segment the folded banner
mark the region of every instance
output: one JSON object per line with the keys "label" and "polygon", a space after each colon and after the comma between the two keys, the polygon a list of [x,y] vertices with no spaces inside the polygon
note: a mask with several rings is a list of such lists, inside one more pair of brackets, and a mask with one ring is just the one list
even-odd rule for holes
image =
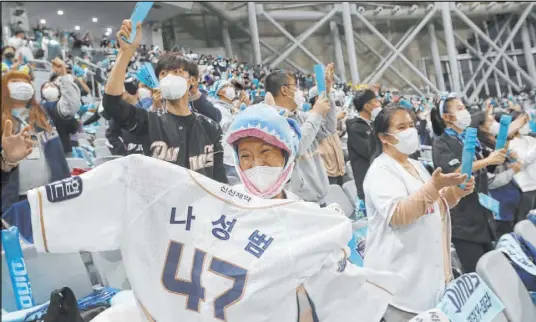
{"label": "folded banner", "polygon": [[504,307],[502,303],[497,297],[481,279],[476,273],[469,273],[463,275],[449,283],[446,288],[445,292],[437,308],[444,312],[452,322],[465,322],[469,321],[476,322],[491,322],[503,311]]}
{"label": "folded banner", "polygon": [[515,237],[510,234],[505,234],[499,238],[499,240],[496,246],[496,249],[499,250],[508,256],[513,262],[524,270],[532,275],[536,276],[536,266],[529,258],[525,253],[518,242]]}
{"label": "folded banner", "polygon": [[363,219],[354,223],[352,237],[348,244],[349,249],[350,247],[351,253],[349,259],[350,262],[358,266],[363,267],[364,263],[364,258],[366,241],[367,227],[367,219]]}
{"label": "folded banner", "polygon": [[448,322],[450,321],[448,317],[445,313],[444,313],[438,309],[432,309],[418,315],[409,321],[410,322]]}

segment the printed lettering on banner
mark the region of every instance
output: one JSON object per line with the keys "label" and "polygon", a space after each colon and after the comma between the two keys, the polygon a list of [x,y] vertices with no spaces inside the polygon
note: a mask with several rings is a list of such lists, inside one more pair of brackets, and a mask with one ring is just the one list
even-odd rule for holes
{"label": "printed lettering on banner", "polygon": [[422,313],[421,313],[409,321],[410,322],[448,322],[450,321],[448,317],[442,312],[439,309],[435,308]]}
{"label": "printed lettering on banner", "polygon": [[235,197],[243,201],[245,201],[249,203],[251,201],[251,197],[248,195],[244,193],[239,192],[235,190],[230,186],[226,185],[222,185],[220,189],[221,192],[231,197]]}
{"label": "printed lettering on banner", "polygon": [[24,260],[22,258],[11,261],[11,268],[13,272],[16,283],[16,291],[20,299],[23,308],[30,308],[34,305],[32,297],[32,293],[31,288],[26,269]]}
{"label": "printed lettering on banner", "polygon": [[351,253],[349,259],[350,262],[358,266],[363,267],[364,256],[365,250],[365,244],[367,231],[367,227],[364,227],[354,230],[352,237],[348,244],[349,249],[350,247]]}
{"label": "printed lettering on banner", "polygon": [[230,234],[237,220],[235,218],[231,221],[226,221],[226,217],[225,215],[221,215],[221,217],[217,220],[212,222],[212,224],[214,228],[212,230],[212,234],[217,238],[221,240],[227,240],[230,238]]}
{"label": "printed lettering on banner", "polygon": [[267,236],[264,234],[260,234],[259,230],[255,230],[248,239],[250,241],[245,248],[245,250],[254,256],[260,258],[274,240],[272,237]]}
{"label": "printed lettering on banner", "polygon": [[532,275],[536,276],[536,266],[529,258],[522,249],[515,237],[510,234],[505,234],[499,238],[499,240],[495,248],[506,254],[510,259],[527,272]]}
{"label": "printed lettering on banner", "polygon": [[193,214],[193,207],[189,205],[186,220],[177,220],[176,215],[176,207],[171,208],[170,224],[186,224],[185,230],[190,231],[191,225],[192,220],[195,220],[196,217]]}
{"label": "printed lettering on banner", "polygon": [[492,322],[498,314],[504,309],[504,305],[482,280],[476,273],[469,273],[461,276],[448,284],[442,299],[437,307],[449,317],[452,322]]}
{"label": "printed lettering on banner", "polygon": [[59,202],[75,198],[82,194],[83,187],[82,180],[79,176],[76,176],[68,178],[46,185],[45,188],[48,201],[52,203]]}

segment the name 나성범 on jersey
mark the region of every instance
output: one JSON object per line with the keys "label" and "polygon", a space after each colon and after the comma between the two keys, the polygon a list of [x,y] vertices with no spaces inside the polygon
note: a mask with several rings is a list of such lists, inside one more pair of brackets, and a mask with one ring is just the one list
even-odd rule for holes
{"label": "name \ub098\uc131\ubc94 on jersey", "polygon": [[[245,246],[244,250],[256,257],[260,258],[274,240],[273,238],[259,232],[259,230],[256,230],[248,237],[249,243]],[[223,241],[228,240],[237,220],[228,221],[225,215],[221,215],[219,219],[212,222],[213,227],[212,232],[213,236]],[[177,214],[176,207],[171,208],[170,224],[178,224],[185,225],[185,230],[190,231],[192,225],[192,221],[197,218],[193,215],[193,207],[189,206],[187,211],[186,220],[177,220]]]}
{"label": "name \ub098\uc131\ubc94 on jersey", "polygon": [[[200,313],[200,302],[206,300],[205,288],[202,284],[201,276],[204,272],[203,267],[206,258],[213,257],[209,260],[208,271],[233,281],[232,287],[213,299],[213,312],[215,318],[226,322],[225,312],[227,308],[237,303],[242,297],[245,291],[248,273],[247,269],[218,257],[209,255],[205,250],[195,248],[190,277],[190,281],[177,278],[177,273],[181,264],[182,254],[185,244],[174,240],[170,240],[162,273],[162,285],[170,292],[187,296],[186,309]],[[255,230],[249,237],[244,250],[259,259],[275,239],[259,232],[259,230]],[[229,240],[237,219],[228,220],[225,214],[215,221],[211,221],[212,227],[212,235],[222,241]],[[186,218],[178,218],[176,207],[172,207],[170,217],[170,224],[177,225],[185,225],[185,230],[190,232],[196,218],[192,206],[189,206],[186,213]]]}

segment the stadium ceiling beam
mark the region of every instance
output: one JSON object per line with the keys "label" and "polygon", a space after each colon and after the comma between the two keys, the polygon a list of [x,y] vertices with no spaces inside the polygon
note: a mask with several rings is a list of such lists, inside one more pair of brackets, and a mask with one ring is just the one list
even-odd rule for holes
{"label": "stadium ceiling beam", "polygon": [[[301,41],[295,38],[282,26],[265,12],[263,8],[262,7],[257,11],[260,11],[261,15],[264,15],[269,22],[285,36],[295,44],[308,56],[317,64],[323,65],[323,62],[321,61],[302,44],[300,43],[307,38],[305,38]],[[336,77],[339,81],[340,77],[337,76]]]}
{"label": "stadium ceiling beam", "polygon": [[[379,11],[375,9],[366,9],[363,7],[359,7],[360,13],[370,21],[403,20],[419,20],[425,17],[431,5],[426,6],[413,6],[396,5]],[[499,3],[492,6],[482,4],[475,7],[471,5],[457,2],[456,6],[465,14],[470,17],[485,17],[493,15],[512,13],[518,13],[523,10],[526,3],[509,2]],[[283,10],[275,10],[269,11],[269,15],[274,19],[278,21],[318,21],[330,11]],[[232,11],[228,10],[218,2],[200,2],[200,4],[206,7],[222,18],[234,23],[248,19],[247,11]],[[382,7],[382,4],[376,7]]]}
{"label": "stadium ceiling beam", "polygon": [[435,75],[436,83],[437,87],[442,91],[446,91],[446,88],[443,75],[438,47],[437,40],[437,36],[434,23],[433,21],[428,24],[428,31],[430,39],[430,46]]}
{"label": "stadium ceiling beam", "polygon": [[[482,55],[473,47],[465,40],[459,35],[456,33],[454,33],[455,38],[461,43],[470,51],[475,55],[474,57],[478,58],[483,64],[491,65],[491,62],[487,60],[487,57],[482,57]],[[511,80],[508,75],[507,75],[496,66],[491,66],[501,77],[504,80],[510,84],[516,91],[520,91],[520,87],[516,83]],[[475,81],[477,73],[473,70],[472,76],[468,82],[466,82],[466,86],[461,94],[464,96],[472,83]]]}
{"label": "stadium ceiling beam", "polygon": [[[505,74],[495,66],[491,65],[491,63],[488,59],[494,51],[490,49],[482,58],[482,55],[466,41],[455,32],[454,35],[467,49],[474,53],[481,61],[477,66],[462,92],[460,94],[465,97],[467,97],[467,92],[470,88],[470,84],[474,82],[483,66],[486,64],[490,65],[504,80],[508,82],[518,90],[519,90],[519,86],[510,80],[509,76]],[[513,16],[511,14],[507,19],[495,38],[493,42],[497,42],[502,36],[507,29],[511,21]]]}
{"label": "stadium ceiling beam", "polygon": [[[463,21],[479,36],[494,49],[500,53],[502,53],[499,56],[503,55],[504,53],[498,45],[494,42],[470,19],[458,8],[454,7],[453,10],[461,19]],[[534,86],[536,86],[536,80],[531,78],[531,76],[526,72],[517,64],[516,64],[511,57],[505,56],[504,58],[509,65],[515,70],[520,72],[521,76]],[[521,16],[523,19],[518,20],[518,24],[520,20],[525,20],[530,12],[534,7],[535,3],[529,3],[523,12]],[[509,42],[507,42],[502,46],[509,45]],[[517,33],[517,29],[516,31],[514,27],[515,33]],[[498,57],[499,60],[502,57]]]}
{"label": "stadium ceiling beam", "polygon": [[453,35],[454,31],[451,14],[451,6],[454,4],[450,2],[435,2],[435,6],[440,10],[443,26],[445,36],[446,46],[449,62],[450,71],[450,75],[452,80],[452,86],[451,90],[454,92],[459,93],[463,87],[462,82],[460,75],[460,69],[462,69],[458,66],[457,55],[457,50],[455,40]]}
{"label": "stadium ceiling beam", "polygon": [[[391,58],[394,54],[392,50],[388,52],[388,53],[380,62],[373,71],[372,73],[365,78],[364,83],[369,83],[370,78],[375,75],[375,74],[386,61]],[[402,42],[406,39],[416,26],[411,26],[394,46],[394,47],[398,48]]]}
{"label": "stadium ceiling beam", "polygon": [[[417,92],[419,95],[424,96],[424,93],[415,85],[410,81],[397,69],[393,66],[389,66],[389,69],[394,73],[402,80]],[[384,56],[383,58],[380,53],[369,44],[361,37],[354,30],[354,35],[353,35],[356,40],[360,42],[371,51],[374,55],[378,57],[379,59],[384,60]]]}
{"label": "stadium ceiling beam", "polygon": [[[532,3],[527,6],[525,10],[518,19],[516,23],[508,37],[505,41],[502,46],[499,50],[497,55],[493,61],[491,66],[496,66],[499,61],[504,57],[508,57],[511,61],[510,57],[504,55],[505,52],[509,45],[513,40],[526,20],[531,11],[534,7],[534,3]],[[489,68],[486,72],[484,76],[478,84],[475,89],[471,94],[470,101],[473,101],[479,94],[484,84],[492,73],[493,68]],[[532,80],[532,83],[536,83],[536,80]],[[514,63],[512,60],[512,64]]]}
{"label": "stadium ceiling beam", "polygon": [[[214,11],[213,5],[217,3],[201,2],[202,5],[205,5],[205,7],[215,13],[221,18],[226,21],[232,23],[234,27],[251,37],[251,33],[249,29],[242,26],[242,24],[232,20],[229,20],[230,17],[218,13],[218,10]],[[301,67],[293,61],[287,58],[284,60],[291,66],[296,69],[305,74],[309,73],[311,72]],[[280,53],[274,48],[261,39],[259,39],[260,45],[264,47],[273,53],[279,55]],[[206,5],[209,4],[209,6]]]}
{"label": "stadium ceiling beam", "polygon": [[308,38],[317,30],[327,22],[339,11],[337,8],[333,8],[332,10],[319,21],[314,24],[296,40],[298,41],[294,43],[270,64],[270,68],[274,68],[278,65],[290,55],[302,42]]}
{"label": "stadium ceiling beam", "polygon": [[429,6],[429,11],[425,17],[417,25],[406,38],[402,42],[398,48],[394,46],[358,11],[360,10],[352,10],[355,16],[362,21],[365,26],[383,42],[395,53],[379,68],[379,70],[370,78],[369,83],[376,83],[385,71],[394,61],[398,56],[413,71],[434,91],[439,92],[439,91],[435,84],[431,82],[428,78],[403,55],[402,52],[419,33],[436,13],[438,9],[434,6]]}

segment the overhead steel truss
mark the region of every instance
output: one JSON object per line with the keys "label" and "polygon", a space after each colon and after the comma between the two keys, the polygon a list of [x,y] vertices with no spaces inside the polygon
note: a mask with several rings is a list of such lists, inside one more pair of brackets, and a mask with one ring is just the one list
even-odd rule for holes
{"label": "overhead steel truss", "polygon": [[[248,2],[246,17],[242,12],[227,12],[218,3],[202,2],[202,4],[222,19],[222,37],[226,53],[232,56],[232,47],[228,27],[232,25],[250,36],[252,53],[255,64],[268,64],[272,68],[277,68],[284,62],[304,73],[311,72],[288,58],[298,48],[316,64],[325,63],[313,54],[304,44],[307,39],[326,24],[331,32],[337,78],[343,81],[347,80],[346,70],[348,66],[353,84],[361,82],[372,83],[380,82],[385,72],[389,70],[405,83],[416,93],[423,94],[425,88],[435,91],[444,91],[448,89],[445,80],[445,70],[450,90],[457,92],[471,100],[477,98],[483,89],[489,94],[488,80],[493,73],[495,80],[497,93],[517,91],[527,85],[536,87],[536,66],[534,60],[536,45],[534,26],[527,18],[536,19],[535,3],[526,2],[484,3],[471,3],[439,2],[422,6],[403,6],[393,5],[385,9],[379,5],[374,9],[367,9],[354,3],[344,2],[323,3],[327,11],[302,11],[294,10],[302,6],[288,6],[286,10],[267,10],[260,3]],[[396,44],[391,43],[375,26],[373,22],[384,20],[414,20],[415,22]],[[431,58],[422,57],[420,69],[402,53],[418,37],[425,27],[429,38]],[[267,21],[287,38],[290,42],[278,50],[263,41],[259,35],[258,20]],[[356,41],[380,60],[374,71],[364,77],[360,74],[358,60],[356,53]],[[353,27],[355,21],[365,27],[391,51],[384,57],[379,50],[370,45]],[[485,23],[482,29],[471,18],[496,14],[511,14],[500,27],[498,21],[494,22],[495,34],[494,40],[490,38],[489,26]],[[295,38],[279,21],[311,21],[311,26]],[[453,17],[462,21],[475,35],[476,47],[454,30]],[[421,87],[416,85],[396,68],[393,64],[399,58],[422,82]],[[443,26],[447,56],[440,56],[436,26]],[[425,62],[427,58],[433,62],[434,81],[429,80]],[[462,72],[462,63],[467,60],[471,77],[466,80]],[[515,48],[513,41],[520,32],[523,49]],[[339,30],[343,30],[347,51],[345,60]],[[456,43],[463,45],[471,54],[458,54]],[[517,56],[523,54],[527,69],[521,68]],[[267,48],[271,53],[263,58],[261,48]],[[489,49],[483,54],[481,47],[482,41]],[[246,18],[250,28],[243,27],[242,22]],[[507,87],[502,89],[499,84],[501,80]],[[473,60],[479,61],[478,67],[473,66]],[[515,77],[510,77],[510,70],[515,71]],[[511,21],[516,21],[515,25],[511,27]]]}

